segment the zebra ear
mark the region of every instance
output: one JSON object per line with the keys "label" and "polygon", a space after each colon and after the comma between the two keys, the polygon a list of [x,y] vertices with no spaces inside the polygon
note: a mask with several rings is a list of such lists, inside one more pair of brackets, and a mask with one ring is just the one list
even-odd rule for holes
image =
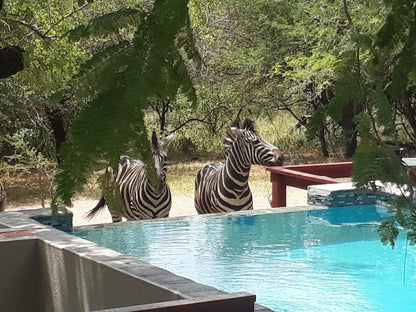
{"label": "zebra ear", "polygon": [[255,122],[251,119],[248,119],[248,118],[244,120],[243,127],[241,128],[248,130],[253,131],[251,132],[256,132],[255,126]]}
{"label": "zebra ear", "polygon": [[227,142],[225,141],[231,142],[235,140],[237,138],[241,136],[241,131],[239,127],[229,126],[225,128],[226,129],[224,137],[223,142],[225,145],[229,145],[224,143]]}
{"label": "zebra ear", "polygon": [[152,138],[151,140],[152,146],[155,150],[156,149],[159,147],[158,142],[157,135],[156,137],[156,132],[154,131],[152,131]]}
{"label": "zebra ear", "polygon": [[234,126],[227,126],[226,129],[225,133],[225,137],[230,138],[232,140],[235,136],[236,131],[238,128]]}
{"label": "zebra ear", "polygon": [[230,127],[232,127],[240,129],[242,128],[241,125],[241,121],[239,117],[238,117],[231,123]]}

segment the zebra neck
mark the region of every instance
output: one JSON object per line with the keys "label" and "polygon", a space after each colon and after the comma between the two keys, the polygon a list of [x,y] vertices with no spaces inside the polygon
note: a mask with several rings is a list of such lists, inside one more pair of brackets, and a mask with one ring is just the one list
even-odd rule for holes
{"label": "zebra neck", "polygon": [[251,167],[250,165],[246,165],[240,162],[235,157],[229,157],[226,161],[223,170],[223,182],[228,186],[233,188],[234,190],[244,192],[248,186],[249,175]]}
{"label": "zebra neck", "polygon": [[166,184],[161,181],[155,185],[154,185],[147,179],[146,179],[143,186],[149,193],[154,195],[158,195],[162,194]]}
{"label": "zebra neck", "polygon": [[232,172],[232,174],[237,175],[241,175],[239,176],[246,178],[244,179],[248,179],[251,167],[251,162],[249,161],[247,153],[243,152],[238,148],[235,148],[235,146],[233,146],[228,157],[227,157],[225,165],[230,168],[231,168]]}

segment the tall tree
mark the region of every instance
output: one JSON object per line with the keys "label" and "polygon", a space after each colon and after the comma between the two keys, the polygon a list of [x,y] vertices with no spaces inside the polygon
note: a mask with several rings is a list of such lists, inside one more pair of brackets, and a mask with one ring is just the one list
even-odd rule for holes
{"label": "tall tree", "polygon": [[[207,69],[202,72],[197,89],[205,106],[218,107],[223,113],[231,111],[234,115],[243,112],[258,115],[270,109],[287,111],[301,123],[305,115],[315,114],[311,127],[311,137],[321,139],[323,153],[328,154],[324,135],[335,129],[344,128],[347,154],[351,156],[354,149],[355,135],[353,117],[347,109],[338,119],[328,119],[328,104],[334,93],[332,89],[337,76],[335,63],[338,56],[351,49],[353,33],[349,24],[342,1],[337,2],[326,0],[312,2],[282,1],[238,1],[232,0],[212,1],[196,1],[201,4],[195,12],[197,33],[202,42],[198,41]],[[349,9],[358,14],[365,23],[357,22],[358,26],[366,31],[373,30],[380,22],[385,14],[383,8],[374,1],[353,1]]]}
{"label": "tall tree", "polygon": [[57,86],[64,82],[76,72],[78,62],[83,59],[86,52],[78,45],[72,43],[61,35],[70,28],[70,22],[77,18],[82,11],[86,9],[88,5],[77,6],[70,3],[58,0],[46,2],[40,1],[16,1],[3,1],[3,8],[0,12],[0,45],[4,47],[11,46],[18,46],[23,49],[24,69],[11,77],[0,80],[0,156],[8,156],[13,153],[13,147],[4,139],[22,129],[31,129],[30,145],[43,155],[53,159],[55,152],[51,128],[48,118],[51,111],[57,110],[66,117],[73,114],[73,107],[68,103],[60,108],[49,103],[48,98],[56,90]]}
{"label": "tall tree", "polygon": [[[340,56],[337,64],[338,74],[335,89],[335,96],[329,105],[334,114],[341,115],[343,110],[354,110],[356,115],[353,121],[356,125],[356,132],[359,136],[358,146],[354,158],[353,177],[359,187],[376,191],[383,191],[389,185],[398,192],[398,199],[388,208],[393,215],[384,219],[380,228],[381,240],[394,246],[398,233],[398,225],[402,226],[407,232],[407,237],[412,244],[416,243],[416,207],[413,201],[414,197],[416,184],[409,178],[409,169],[401,162],[400,155],[395,152],[406,137],[406,131],[403,131],[403,122],[398,123],[397,118],[399,111],[395,110],[395,105],[405,98],[412,100],[413,95],[409,96],[415,84],[416,62],[416,38],[415,34],[416,26],[416,10],[412,1],[398,0],[396,1],[384,1],[389,13],[377,33],[365,33],[356,28],[354,35],[354,48]],[[355,17],[351,13],[350,20]]]}

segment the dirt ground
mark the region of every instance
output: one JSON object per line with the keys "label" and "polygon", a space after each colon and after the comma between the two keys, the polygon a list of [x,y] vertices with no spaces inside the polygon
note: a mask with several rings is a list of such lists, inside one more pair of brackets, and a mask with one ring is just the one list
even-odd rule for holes
{"label": "dirt ground", "polygon": [[[104,210],[98,214],[91,220],[86,219],[85,216],[89,210],[93,208],[97,203],[99,198],[80,198],[73,201],[73,206],[69,208],[73,213],[73,225],[78,226],[105,223],[111,222],[111,216],[107,209]],[[197,215],[193,202],[193,194],[188,195],[180,194],[172,194],[172,207],[170,213],[170,217],[194,215]],[[287,206],[298,206],[307,204],[307,191],[305,190],[289,187],[287,187]],[[259,209],[270,208],[269,200],[270,194],[267,194],[268,191],[263,192],[259,191],[253,191],[253,195],[254,209]],[[6,211],[35,208],[41,208],[38,206],[6,206]],[[50,205],[46,202],[46,206]]]}
{"label": "dirt ground", "polygon": [[[85,219],[85,214],[96,205],[98,199],[85,198],[74,201],[71,211],[73,212],[73,225],[76,226],[111,222],[111,216],[107,209],[103,211],[91,220]],[[178,195],[172,194],[172,207],[170,213],[170,217],[196,215],[197,213],[194,207],[193,196],[189,195]],[[287,206],[294,206],[305,205],[307,202],[306,195],[306,191],[304,190],[288,187],[287,194]],[[269,194],[253,193],[254,209],[262,209],[270,207],[268,195]]]}

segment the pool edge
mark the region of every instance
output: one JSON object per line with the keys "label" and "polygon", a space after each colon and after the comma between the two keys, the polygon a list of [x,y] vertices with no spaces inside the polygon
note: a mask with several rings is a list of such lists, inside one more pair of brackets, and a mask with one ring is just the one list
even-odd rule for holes
{"label": "pool edge", "polygon": [[[0,212],[0,223],[4,226],[0,230],[0,242],[5,241],[28,239],[28,237],[35,237],[41,240],[47,244],[63,251],[68,251],[75,254],[81,259],[88,259],[126,274],[151,283],[178,294],[186,300],[190,300],[190,305],[194,301],[207,301],[220,298],[224,302],[229,299],[229,304],[233,304],[237,307],[236,302],[246,302],[242,304],[249,307],[253,302],[254,308],[246,311],[268,312],[272,310],[258,304],[254,303],[255,295],[247,293],[236,293],[234,300],[232,294],[222,291],[210,286],[201,284],[187,278],[182,277],[162,268],[155,266],[136,258],[119,253],[115,251],[98,245],[92,242],[71,235],[56,229],[51,226],[42,224],[20,211]],[[8,233],[16,233],[15,235],[7,234]],[[153,307],[158,307],[159,303]]]}

